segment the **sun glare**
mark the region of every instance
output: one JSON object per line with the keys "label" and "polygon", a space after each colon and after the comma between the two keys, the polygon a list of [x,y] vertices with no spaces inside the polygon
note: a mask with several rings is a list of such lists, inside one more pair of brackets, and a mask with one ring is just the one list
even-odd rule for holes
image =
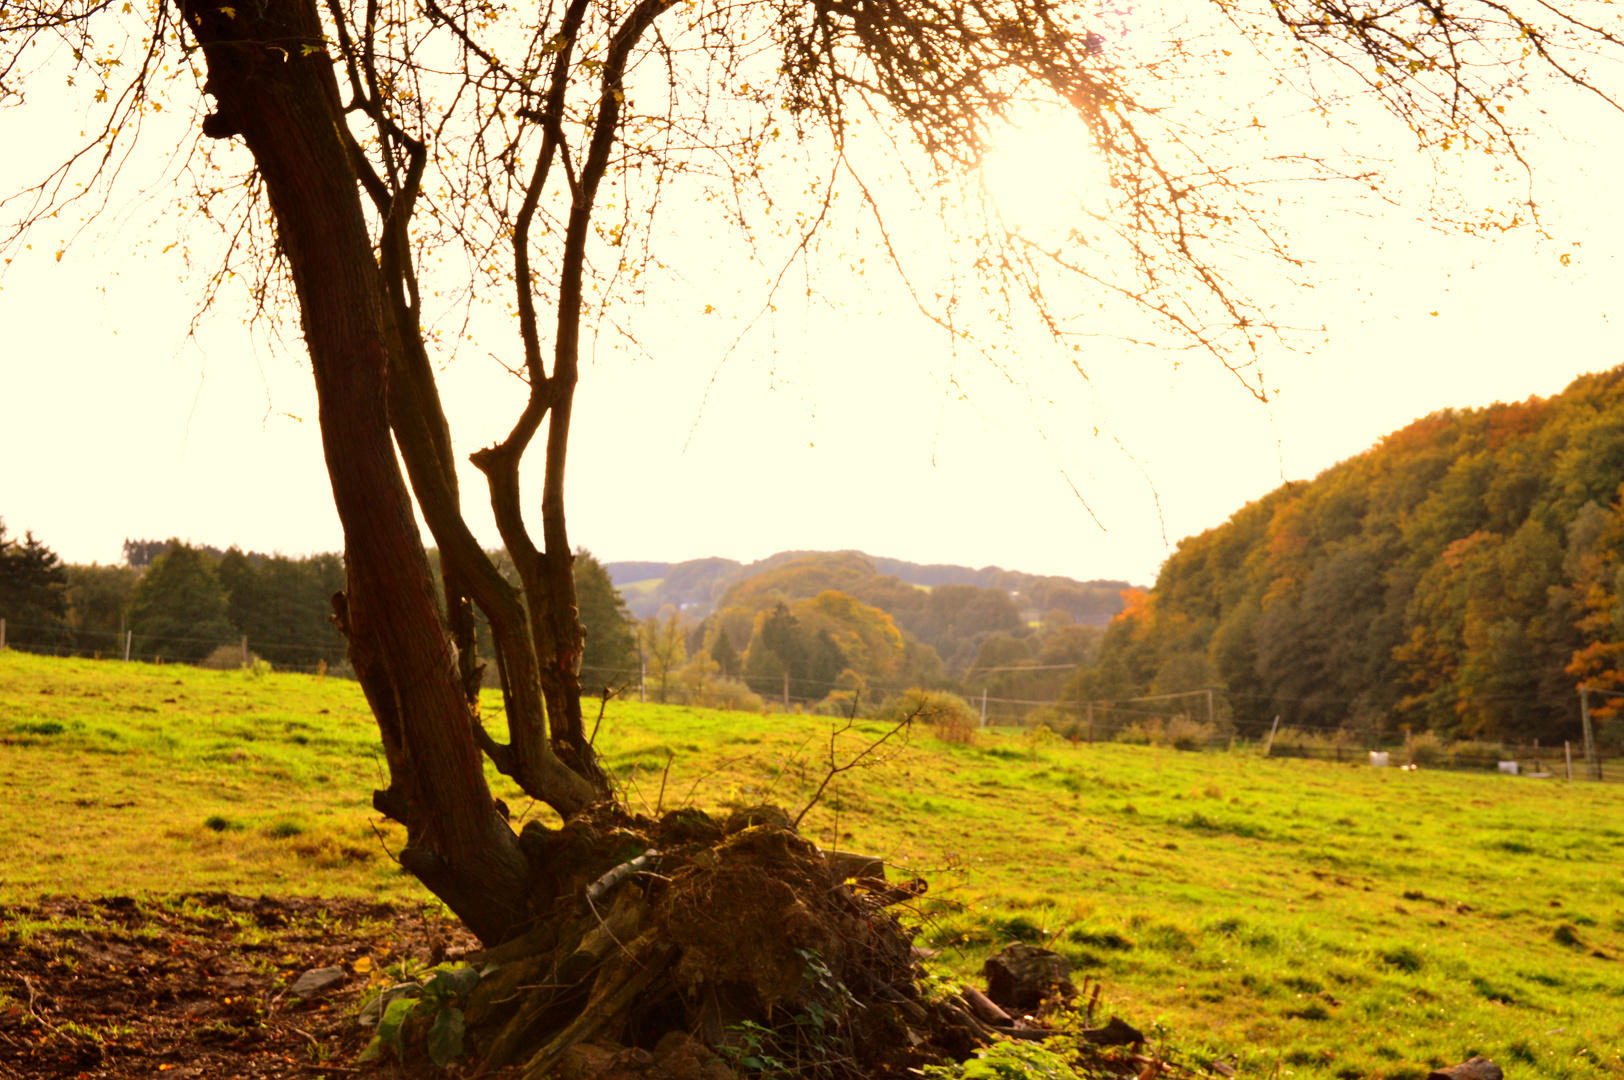
{"label": "sun glare", "polygon": [[1008,226],[1035,241],[1064,239],[1081,221],[1085,190],[1092,184],[1096,162],[1086,143],[1086,133],[1078,122],[1034,115],[1018,124],[1010,124],[995,136],[995,148],[988,156],[982,168],[982,182]]}

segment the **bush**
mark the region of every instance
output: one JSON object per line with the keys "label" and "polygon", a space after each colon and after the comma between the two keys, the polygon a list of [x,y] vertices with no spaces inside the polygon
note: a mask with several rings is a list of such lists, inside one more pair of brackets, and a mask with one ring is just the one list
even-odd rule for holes
{"label": "bush", "polygon": [[210,669],[219,670],[234,670],[246,666],[243,662],[241,643],[221,645],[217,647],[202,660],[200,666]]}
{"label": "bush", "polygon": [[1029,750],[1034,752],[1057,745],[1061,742],[1061,737],[1046,724],[1040,723],[1026,731],[1024,738]]}
{"label": "bush", "polygon": [[[1511,756],[1503,744],[1471,740],[1454,742],[1448,747],[1447,758],[1450,764],[1461,766],[1473,766],[1493,769],[1498,761],[1505,760]],[[1551,754],[1559,762],[1561,758],[1560,747]]]}
{"label": "bush", "polygon": [[1187,716],[1179,716],[1171,719],[1166,726],[1166,737],[1169,744],[1180,750],[1200,750],[1217,736],[1217,729],[1215,725],[1196,721]]}
{"label": "bush", "polygon": [[1177,716],[1167,721],[1157,718],[1134,722],[1117,734],[1115,741],[1155,746],[1170,746],[1182,750],[1198,750],[1217,737],[1217,727],[1212,724],[1195,721],[1187,716]]}
{"label": "bush", "polygon": [[1060,708],[1053,706],[1041,706],[1028,711],[1022,719],[1023,724],[1033,727],[1043,726],[1060,733],[1068,732],[1080,724],[1074,708]]}
{"label": "bush", "polygon": [[1414,764],[1422,766],[1433,766],[1444,760],[1446,751],[1444,742],[1433,732],[1423,732],[1411,736],[1409,743],[1409,758]]}
{"label": "bush", "polygon": [[956,743],[971,743],[979,726],[979,716],[969,703],[959,696],[943,691],[929,691],[915,687],[889,700],[876,714],[876,718],[886,722],[895,723],[912,713],[918,721],[931,725],[935,737],[944,741]]}
{"label": "bush", "polygon": [[821,701],[811,708],[810,712],[814,715],[848,718],[854,715],[858,718],[871,718],[876,711],[866,698],[850,690],[838,689],[831,692]]}
{"label": "bush", "polygon": [[728,679],[714,679],[707,682],[703,689],[693,696],[691,704],[702,707],[735,711],[764,712],[764,700],[741,681]]}

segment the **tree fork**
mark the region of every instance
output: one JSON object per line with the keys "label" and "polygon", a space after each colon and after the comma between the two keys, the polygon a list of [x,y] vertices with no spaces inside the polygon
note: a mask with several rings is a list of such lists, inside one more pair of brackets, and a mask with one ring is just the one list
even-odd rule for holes
{"label": "tree fork", "polygon": [[473,724],[395,453],[389,422],[387,307],[345,138],[339,96],[317,11],[310,0],[270,0],[253,10],[194,1],[183,4],[183,16],[203,48],[217,111],[203,125],[207,136],[243,136],[263,177],[294,282],[318,394],[324,453],[345,538],[347,583],[342,619],[358,674],[378,716],[392,718],[397,744],[390,752],[392,784],[407,800],[408,843],[401,862],[444,900],[482,940],[498,941],[510,936],[525,913],[527,865],[514,835],[494,806],[472,730]]}

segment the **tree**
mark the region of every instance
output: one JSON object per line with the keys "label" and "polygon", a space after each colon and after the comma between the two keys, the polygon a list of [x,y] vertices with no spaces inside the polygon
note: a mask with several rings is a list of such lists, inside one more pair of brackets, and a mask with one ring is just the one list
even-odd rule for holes
{"label": "tree", "polygon": [[624,600],[601,563],[583,547],[576,551],[574,575],[580,621],[584,636],[582,668],[598,686],[621,683],[636,672],[637,652],[633,621]]}
{"label": "tree", "polygon": [[757,618],[757,624],[746,652],[743,672],[745,681],[754,691],[765,696],[775,696],[784,691],[784,680],[786,676],[791,680],[793,691],[805,693],[795,682],[805,679],[808,667],[807,646],[799,622],[786,604],[780,600],[772,611],[760,613]]}
{"label": "tree", "polygon": [[740,657],[730,638],[726,627],[722,626],[718,630],[709,650],[710,657],[717,665],[722,678],[731,680],[737,677],[740,672]]}
{"label": "tree", "polygon": [[[18,103],[29,67],[58,60],[48,45],[64,39],[86,93],[108,108],[85,149],[11,204],[21,226],[6,254],[19,250],[27,229],[105,191],[154,106],[214,99],[201,133],[245,147],[251,164],[240,185],[200,168],[203,213],[228,215],[226,192],[244,192],[246,210],[225,223],[254,272],[255,309],[272,313],[290,285],[319,398],[320,431],[345,545],[346,585],[334,613],[382,736],[390,779],[373,804],[408,830],[399,860],[488,943],[519,935],[543,896],[573,880],[556,844],[521,844],[485,785],[481,756],[571,822],[612,792],[583,727],[579,671],[584,651],[564,502],[570,424],[583,336],[606,322],[608,297],[641,288],[662,260],[649,227],[673,192],[721,208],[747,234],[779,193],[766,182],[788,134],[820,168],[786,186],[812,193],[786,243],[808,254],[839,193],[881,210],[859,162],[892,139],[919,149],[901,162],[947,222],[967,220],[970,289],[915,292],[956,343],[975,339],[958,317],[965,300],[989,295],[997,321],[1024,305],[1066,345],[1077,331],[1045,299],[1057,273],[1210,352],[1264,397],[1253,351],[1274,332],[1267,309],[1233,286],[1226,260],[1288,255],[1268,218],[1278,181],[1302,174],[1335,179],[1339,155],[1270,155],[1232,109],[1210,108],[1208,121],[1173,99],[1203,57],[1194,42],[1110,43],[1092,7],[1021,0],[757,0],[717,6],[575,0],[531,10],[466,0],[397,4],[272,0],[246,5],[197,0],[124,8],[94,0],[20,0],[0,13],[0,101]],[[1512,94],[1542,64],[1576,86],[1592,85],[1566,58],[1620,42],[1555,5],[1519,11],[1490,0],[1370,9],[1328,0],[1222,3],[1213,14],[1261,49],[1282,48],[1278,75],[1326,112],[1360,89],[1394,112],[1426,152],[1441,157],[1461,145],[1516,156],[1523,102]],[[517,337],[507,352],[527,389],[509,436],[473,455],[520,585],[505,581],[467,528],[430,346],[437,296],[509,291]],[[1053,245],[1006,225],[973,178],[998,130],[1033,102],[1075,115],[1091,135],[1102,178],[1086,224]],[[479,724],[475,606],[490,623],[510,737],[501,744]],[[540,542],[522,516],[520,463],[542,437]],[[440,581],[432,577],[414,516],[414,501],[442,555]],[[436,277],[441,258],[459,250],[472,273],[455,284]],[[126,58],[105,59],[111,35],[144,43]],[[1000,610],[976,613],[986,632],[1010,628]],[[1233,77],[1213,53],[1215,87]]]}
{"label": "tree", "polygon": [[57,555],[29,531],[21,542],[8,539],[4,522],[0,518],[0,617],[7,620],[7,644],[51,651],[67,648],[72,640],[67,603],[67,572]]}
{"label": "tree", "polygon": [[335,664],[344,656],[344,640],[330,621],[331,597],[344,589],[344,573],[341,559],[329,553],[300,559],[244,553],[234,546],[221,555],[216,570],[227,598],[229,618],[239,634],[248,637],[251,650],[278,665],[309,669],[321,662]]}
{"label": "tree", "polygon": [[204,552],[174,539],[166,553],[153,560],[132,593],[129,616],[134,636],[132,655],[196,662],[205,658],[216,648],[237,639],[237,630],[229,621],[226,597],[211,558]]}
{"label": "tree", "polygon": [[642,646],[646,660],[647,675],[657,684],[656,699],[663,704],[666,700],[672,683],[687,660],[686,637],[679,613],[672,611],[663,619],[656,615],[644,620],[641,630]]}
{"label": "tree", "polygon": [[131,566],[75,565],[66,566],[68,585],[69,618],[73,626],[76,651],[86,655],[121,655],[129,601],[141,574]]}

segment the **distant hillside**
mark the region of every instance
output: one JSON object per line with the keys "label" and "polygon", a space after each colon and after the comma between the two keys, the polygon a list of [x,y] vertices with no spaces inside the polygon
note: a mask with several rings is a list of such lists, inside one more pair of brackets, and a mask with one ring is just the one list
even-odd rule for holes
{"label": "distant hillside", "polygon": [[[1307,482],[1290,483],[1237,511],[1225,524],[1182,541],[1150,590],[1107,630],[1096,667],[1084,673],[1081,694],[1100,700],[1226,686],[1233,716],[1266,726],[1276,714],[1289,724],[1369,730],[1430,730],[1448,738],[1543,740],[1547,746],[1581,739],[1578,686],[1624,689],[1624,368],[1580,378],[1559,395],[1478,409],[1448,410],[1421,419]],[[1608,733],[1603,698],[1592,697],[1606,739],[1624,738],[1624,722]]]}
{"label": "distant hillside", "polygon": [[[859,577],[888,577],[913,586],[966,585],[1008,592],[1023,616],[1034,620],[1053,609],[1065,610],[1078,623],[1103,626],[1122,608],[1121,592],[1130,588],[1128,582],[1111,580],[1080,581],[1066,577],[1035,575],[994,567],[974,568],[941,564],[920,564],[856,552],[784,551],[748,564],[724,558],[711,558],[675,563],[649,562],[614,562],[604,564],[634,614],[645,618],[669,603],[699,619],[711,613],[729,588],[798,559],[843,557],[849,574],[841,579],[850,584],[853,569]],[[886,605],[866,600],[887,611]]]}

